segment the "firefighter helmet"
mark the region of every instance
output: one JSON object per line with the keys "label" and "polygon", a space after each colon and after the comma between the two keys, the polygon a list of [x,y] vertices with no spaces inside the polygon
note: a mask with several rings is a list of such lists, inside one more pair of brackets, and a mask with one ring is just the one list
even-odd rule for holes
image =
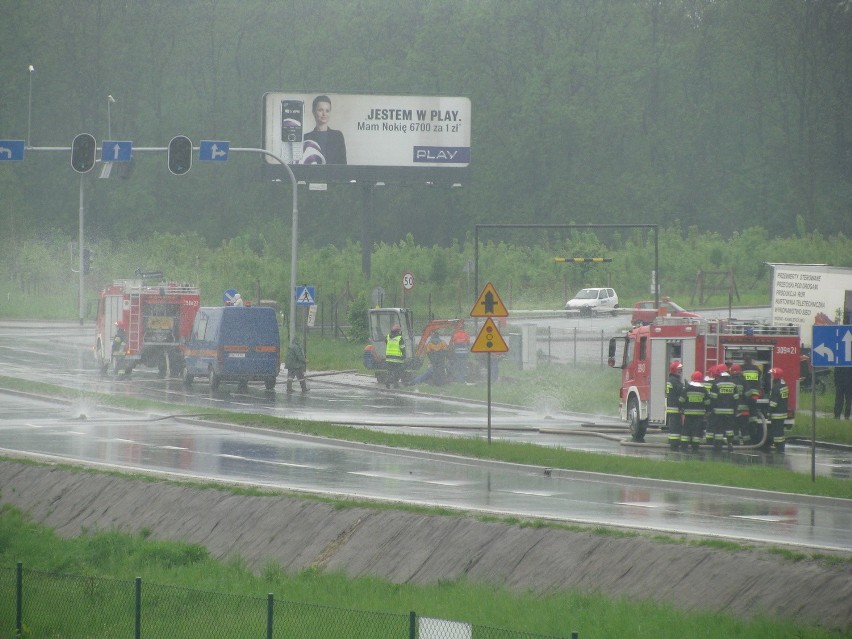
{"label": "firefighter helmet", "polygon": [[742,373],[742,367],[738,364],[734,364],[733,363],[730,369],[730,374],[735,375]]}
{"label": "firefighter helmet", "polygon": [[724,364],[719,364],[715,369],[716,378],[717,377],[724,374],[728,374],[728,367]]}
{"label": "firefighter helmet", "polygon": [[775,368],[770,369],[769,373],[773,378],[778,379],[782,377],[784,373],[782,369],[777,367],[773,367]]}
{"label": "firefighter helmet", "polygon": [[702,382],[704,379],[704,375],[701,371],[695,370],[691,376],[691,381],[696,382]]}
{"label": "firefighter helmet", "polygon": [[670,374],[677,374],[683,367],[681,362],[676,360],[672,362],[669,370]]}

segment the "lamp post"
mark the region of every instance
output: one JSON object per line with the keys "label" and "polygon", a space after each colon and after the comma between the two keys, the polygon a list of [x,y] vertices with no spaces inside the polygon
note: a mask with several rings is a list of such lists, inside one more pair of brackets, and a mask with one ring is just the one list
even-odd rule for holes
{"label": "lamp post", "polygon": [[31,63],[28,67],[29,75],[29,86],[28,109],[28,116],[27,133],[26,146],[30,147],[31,118],[32,92],[32,80],[34,71],[34,67]]}
{"label": "lamp post", "polygon": [[108,127],[108,132],[107,139],[110,140],[112,139],[111,132],[111,104],[116,103],[114,98],[111,94],[107,96]]}

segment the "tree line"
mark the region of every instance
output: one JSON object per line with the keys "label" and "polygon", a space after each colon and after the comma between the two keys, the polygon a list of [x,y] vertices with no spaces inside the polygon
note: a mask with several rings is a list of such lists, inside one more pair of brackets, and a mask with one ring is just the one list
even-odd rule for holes
{"label": "tree line", "polygon": [[[848,233],[852,201],[852,109],[852,7],[847,0],[694,0],[602,2],[598,0],[536,0],[529,2],[434,0],[288,0],[273,3],[262,0],[145,0],[45,0],[35,3],[0,0],[0,68],[6,84],[0,106],[0,138],[28,138],[32,146],[67,146],[78,132],[131,140],[137,145],[162,146],[177,133],[200,139],[227,139],[240,146],[260,145],[261,95],[276,90],[470,97],[473,117],[471,178],[460,190],[419,183],[388,183],[365,198],[359,185],[330,184],[327,190],[301,192],[302,239],[316,247],[359,241],[394,244],[410,234],[422,246],[463,244],[476,223],[648,223],[731,235],[759,225],[772,237],[804,233]],[[168,174],[164,154],[139,154],[123,177],[86,178],[87,230],[97,239],[119,241],[190,232],[214,247],[244,233],[260,233],[288,214],[289,185],[268,180],[256,158],[233,158],[226,167],[196,166],[181,179]],[[55,230],[69,238],[76,234],[79,182],[65,154],[30,152],[24,162],[0,163],[0,187],[4,195],[0,223],[3,236],[27,237]]]}

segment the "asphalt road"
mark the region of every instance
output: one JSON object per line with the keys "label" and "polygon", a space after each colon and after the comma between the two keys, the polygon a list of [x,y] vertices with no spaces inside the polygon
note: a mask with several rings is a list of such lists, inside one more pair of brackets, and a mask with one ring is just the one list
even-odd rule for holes
{"label": "asphalt road", "polygon": [[[441,506],[575,522],[717,536],[852,551],[852,501],[817,499],[790,495],[574,473],[467,460],[221,427],[156,416],[129,416],[88,405],[83,399],[59,410],[55,404],[3,394],[0,447],[7,450],[106,466],[320,493]],[[326,419],[376,428],[422,428],[449,435],[469,435],[472,428],[482,437],[483,407],[467,403],[384,392],[374,385],[348,385],[345,394],[332,382],[317,378],[309,395],[262,392],[211,394],[205,389],[184,390],[181,383],[135,373],[128,381],[100,377],[93,366],[90,329],[60,325],[45,327],[2,325],[0,329],[0,374],[43,380],[83,390],[150,396],[200,407],[215,405],[235,410],[258,410],[299,417]],[[495,434],[511,439],[547,438],[564,443],[568,438],[554,431],[575,430],[583,446],[610,445],[612,440],[583,433],[588,416],[542,416],[511,408],[496,409]]]}

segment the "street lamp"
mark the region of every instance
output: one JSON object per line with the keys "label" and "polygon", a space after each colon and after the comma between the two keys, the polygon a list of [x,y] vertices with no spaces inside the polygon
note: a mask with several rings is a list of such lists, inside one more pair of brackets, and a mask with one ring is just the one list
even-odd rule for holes
{"label": "street lamp", "polygon": [[34,67],[31,63],[28,67],[29,75],[29,87],[28,110],[28,116],[27,135],[26,146],[30,147],[31,116],[32,94],[32,82]]}
{"label": "street lamp", "polygon": [[115,103],[115,100],[111,94],[107,96],[108,123],[108,132],[107,139],[110,140],[112,139],[111,132],[111,104]]}

